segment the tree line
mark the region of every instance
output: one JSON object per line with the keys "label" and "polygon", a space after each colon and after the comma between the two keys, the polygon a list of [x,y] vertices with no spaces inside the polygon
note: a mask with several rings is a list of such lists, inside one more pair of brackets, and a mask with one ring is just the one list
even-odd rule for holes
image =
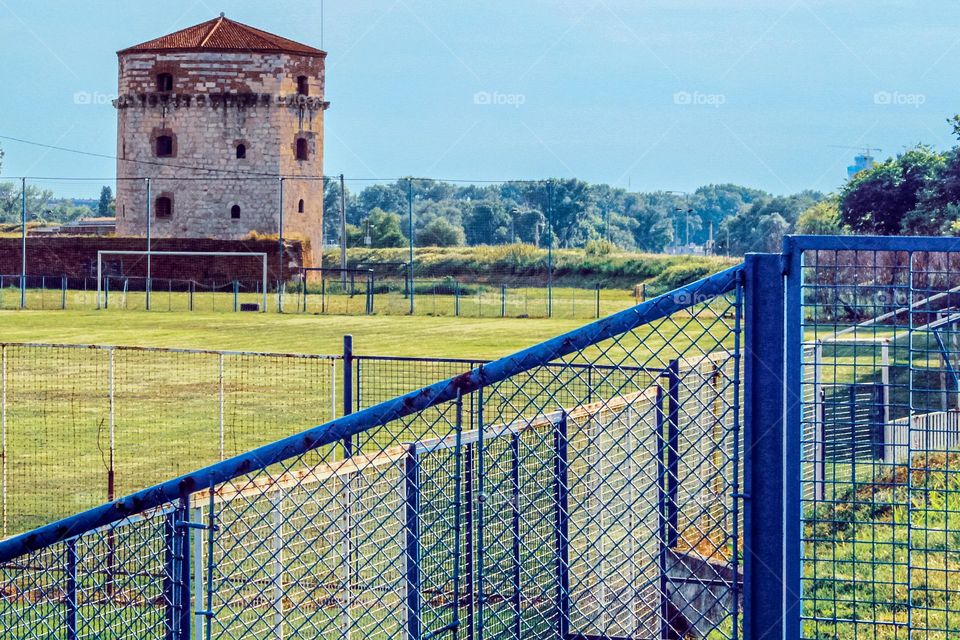
{"label": "tree line", "polygon": [[[383,248],[407,246],[410,237],[409,214],[412,203],[413,239],[416,246],[471,246],[522,243],[542,247],[569,248],[590,246],[613,250],[660,252],[677,245],[707,245],[711,237],[714,254],[737,255],[754,251],[778,251],[786,233],[825,234],[857,233],[861,234],[960,235],[960,146],[941,153],[921,143],[854,175],[836,193],[824,194],[810,190],[790,195],[774,195],[761,190],[733,184],[705,185],[689,193],[669,191],[639,192],[573,179],[507,182],[481,185],[414,178],[371,184],[356,191],[334,179],[326,180],[324,199],[324,236],[329,244],[341,244],[340,207],[344,203],[347,247]],[[27,205],[31,220],[60,223],[96,215],[114,215],[113,194],[106,185],[96,206],[78,205],[70,199],[53,199],[51,191],[27,185]],[[20,184],[0,181],[0,224],[19,224],[21,212]],[[960,139],[960,115],[949,119],[954,134]]]}

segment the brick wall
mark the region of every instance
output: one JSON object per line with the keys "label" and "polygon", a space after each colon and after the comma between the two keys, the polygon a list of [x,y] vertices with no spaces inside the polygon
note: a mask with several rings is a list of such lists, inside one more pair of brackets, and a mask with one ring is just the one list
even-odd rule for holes
{"label": "brick wall", "polygon": [[[31,276],[95,277],[98,250],[145,250],[145,241],[139,238],[119,237],[31,237],[27,241],[27,273]],[[262,264],[259,257],[156,256],[151,257],[151,269],[154,279],[174,279],[193,280],[205,284],[230,282],[235,279],[247,282],[259,282],[262,274]],[[276,240],[244,240],[240,241],[178,238],[153,240],[152,247],[153,251],[221,251],[266,253],[268,257],[268,279],[272,282],[277,279],[279,246]],[[146,256],[103,256],[104,275],[122,275],[143,278],[146,274]],[[21,246],[19,238],[3,237],[0,241],[0,275],[19,275],[21,266]],[[284,262],[284,279],[289,279],[303,263],[305,244],[298,241],[285,241]]]}

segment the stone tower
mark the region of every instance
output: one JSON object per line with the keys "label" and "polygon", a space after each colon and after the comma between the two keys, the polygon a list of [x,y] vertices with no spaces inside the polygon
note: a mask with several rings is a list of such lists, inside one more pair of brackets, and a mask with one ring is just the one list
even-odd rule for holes
{"label": "stone tower", "polygon": [[311,261],[318,266],[322,249],[323,183],[323,114],[329,103],[324,100],[325,52],[228,19],[222,13],[219,18],[119,51],[119,96],[114,103],[118,113],[117,235],[145,236],[147,231],[146,181],[138,178],[150,178],[151,237],[243,239],[252,233],[275,235],[282,231],[284,238],[309,240]]}

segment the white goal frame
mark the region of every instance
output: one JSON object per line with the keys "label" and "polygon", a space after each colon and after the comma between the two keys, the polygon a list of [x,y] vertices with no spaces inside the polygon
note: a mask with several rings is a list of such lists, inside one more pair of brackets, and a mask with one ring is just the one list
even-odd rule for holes
{"label": "white goal frame", "polygon": [[97,310],[105,307],[105,302],[102,298],[102,258],[106,255],[138,255],[147,257],[147,275],[145,283],[146,309],[150,311],[150,298],[152,286],[151,261],[151,256],[188,256],[211,257],[260,257],[262,266],[262,299],[261,312],[267,312],[267,283],[268,279],[267,260],[267,252],[231,252],[201,251],[163,251],[141,250],[97,250]]}

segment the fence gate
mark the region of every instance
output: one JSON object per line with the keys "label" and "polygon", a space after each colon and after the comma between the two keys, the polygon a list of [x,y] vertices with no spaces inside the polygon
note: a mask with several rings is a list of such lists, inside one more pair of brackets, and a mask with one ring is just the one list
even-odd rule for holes
{"label": "fence gate", "polygon": [[793,638],[956,638],[960,630],[960,452],[957,415],[958,391],[953,368],[958,356],[957,321],[960,316],[960,247],[954,239],[793,237],[787,241],[788,468],[800,473],[787,476],[795,502],[788,506],[788,517],[796,523],[789,532],[787,564],[801,567],[794,584],[797,615],[790,615],[788,623],[797,625]]}

